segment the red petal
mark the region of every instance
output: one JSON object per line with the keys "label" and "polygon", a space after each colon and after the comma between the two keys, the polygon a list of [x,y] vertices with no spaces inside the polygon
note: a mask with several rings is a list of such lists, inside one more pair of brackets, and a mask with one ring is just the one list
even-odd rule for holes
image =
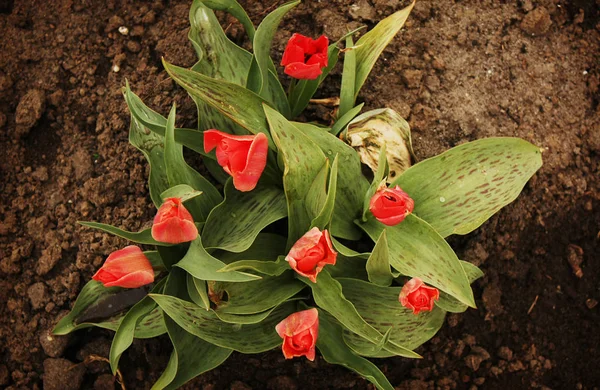
{"label": "red petal", "polygon": [[103,283],[105,287],[113,287],[132,288],[136,288],[152,283],[154,280],[154,272],[142,271],[137,271],[126,275],[115,281],[107,283]]}
{"label": "red petal", "polygon": [[[139,247],[135,246],[129,246],[120,250],[111,253],[103,265],[92,278],[103,283],[105,287],[118,286],[128,288],[132,288],[151,283],[154,279],[154,273],[151,264],[148,259],[143,253]],[[133,282],[120,283],[123,278],[127,278],[132,274],[139,275],[135,278],[126,280],[133,280]],[[148,275],[151,275],[151,281]]]}
{"label": "red petal", "polygon": [[292,44],[288,43],[283,55],[281,63],[282,66],[285,66],[291,63],[298,62],[304,62],[305,52],[303,48],[297,45]]}
{"label": "red petal", "polygon": [[194,223],[190,221],[177,218],[171,218],[157,224],[153,224],[151,232],[153,238],[157,241],[165,243],[176,244],[192,241],[198,236],[198,231]]}
{"label": "red petal", "polygon": [[207,130],[203,132],[204,140],[204,151],[207,153],[211,151],[213,149],[219,144],[225,133],[221,132],[217,130],[211,129],[212,130]]}
{"label": "red petal", "polygon": [[264,133],[259,133],[255,136],[253,136],[253,141],[249,148],[244,169],[240,172],[232,172],[234,187],[238,190],[244,192],[253,190],[256,186],[266,166],[268,150],[268,139]]}
{"label": "red petal", "polygon": [[284,73],[294,78],[298,79],[302,79],[313,80],[319,77],[322,73],[321,68],[319,64],[307,65],[303,63],[299,62],[295,62],[288,65],[284,68]]}

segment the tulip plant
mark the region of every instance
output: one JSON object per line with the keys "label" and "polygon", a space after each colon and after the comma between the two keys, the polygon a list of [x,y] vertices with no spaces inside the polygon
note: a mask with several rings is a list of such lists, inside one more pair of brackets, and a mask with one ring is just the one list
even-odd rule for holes
{"label": "tulip plant", "polygon": [[[174,106],[166,118],[145,105],[126,84],[123,93],[131,114],[129,141],[143,153],[150,164],[149,194],[158,211],[150,227],[137,233],[99,223],[82,223],[136,243],[114,252],[82,290],[71,312],[56,325],[55,335],[94,325],[115,331],[109,360],[114,373],[122,354],[136,338],[149,338],[167,334],[174,346],[169,363],[153,388],[177,388],[192,378],[223,363],[233,351],[254,354],[280,347],[285,358],[322,356],[325,361],[352,369],[381,389],[394,388],[369,358],[401,357],[418,358],[417,348],[440,330],[447,312],[458,313],[476,305],[470,284],[483,274],[475,265],[458,259],[444,237],[472,232],[505,205],[513,201],[542,163],[539,148],[517,138],[490,138],[462,144],[438,156],[415,163],[407,121],[388,108],[361,113],[356,98],[379,55],[403,25],[415,3],[383,20],[354,43],[356,30],[330,44],[327,37],[312,38],[293,34],[280,60],[270,58],[272,39],[284,15],[300,2],[288,2],[270,13],[256,29],[236,0],[195,0],[191,8],[189,37],[200,59],[188,70],[163,61],[167,73],[190,94],[198,109],[198,129],[176,128]],[[344,61],[339,101],[332,124],[295,122],[341,57]],[[252,54],[228,40],[213,11],[227,11],[243,25],[254,49]],[[206,178],[184,161],[183,146],[199,154],[212,177]],[[363,163],[373,170],[366,176]]]}

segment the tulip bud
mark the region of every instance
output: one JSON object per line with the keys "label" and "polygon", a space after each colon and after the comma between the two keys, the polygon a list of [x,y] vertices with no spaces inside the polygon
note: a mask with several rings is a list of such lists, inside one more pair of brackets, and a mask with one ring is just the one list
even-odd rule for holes
{"label": "tulip bud", "polygon": [[410,128],[406,120],[393,110],[387,108],[369,111],[355,118],[348,126],[342,137],[347,143],[357,151],[362,162],[371,168],[372,172],[377,173],[379,157],[382,146],[386,145],[386,156],[389,168],[388,182],[393,182],[395,178],[411,166],[411,158],[413,154],[411,140]]}
{"label": "tulip bud", "polygon": [[191,215],[187,209],[183,205],[180,198],[167,198],[159,208],[153,222],[151,233],[153,238],[157,241],[172,244],[177,244],[192,241],[198,236],[198,231]]}
{"label": "tulip bud", "polygon": [[204,150],[207,153],[216,147],[216,155],[218,164],[230,175],[233,177],[233,184],[236,189],[243,192],[251,191],[255,188],[266,166],[268,149],[268,139],[264,133],[259,133],[256,135],[246,135],[242,136],[232,135],[216,130],[206,130],[204,133]]}
{"label": "tulip bud", "polygon": [[154,282],[154,272],[150,262],[138,246],[131,245],[110,254],[101,268],[93,275],[92,279],[100,282],[106,287],[137,288]]}
{"label": "tulip bud", "polygon": [[281,65],[285,67],[284,73],[296,79],[305,79],[312,80],[318,78],[322,73],[322,69],[328,66],[328,51],[329,41],[327,37],[323,35],[315,40],[300,34],[295,33],[289,40],[284,52]]}
{"label": "tulip bud", "polygon": [[282,349],[284,355],[286,359],[302,356],[306,356],[310,361],[314,361],[315,355],[315,347],[318,336],[319,321],[318,318],[318,310],[314,308],[298,312],[292,314],[280,322],[276,327],[276,331],[283,340]]}
{"label": "tulip bud", "polygon": [[387,188],[384,182],[371,199],[369,209],[376,218],[377,220],[386,225],[391,226],[397,225],[404,220],[406,216],[410,214],[414,208],[414,202],[412,198],[398,186],[391,188]]}
{"label": "tulip bud", "polygon": [[335,265],[337,254],[334,250],[327,230],[320,231],[316,226],[306,233],[293,245],[285,259],[289,263],[290,267],[299,274],[308,278],[314,283],[316,283],[317,276],[324,266],[328,264]]}
{"label": "tulip bud", "polygon": [[401,304],[409,309],[413,310],[413,314],[417,314],[421,311],[432,311],[434,306],[434,301],[439,299],[439,291],[437,288],[426,286],[420,278],[416,277],[406,283],[402,288],[399,296],[399,300]]}

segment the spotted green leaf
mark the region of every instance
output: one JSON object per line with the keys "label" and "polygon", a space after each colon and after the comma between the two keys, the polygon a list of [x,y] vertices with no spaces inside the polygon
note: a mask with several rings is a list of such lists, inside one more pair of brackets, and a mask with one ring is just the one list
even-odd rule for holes
{"label": "spotted green leaf", "polygon": [[293,302],[278,306],[265,320],[257,324],[249,324],[243,325],[226,323],[220,320],[213,312],[205,310],[192,303],[170,296],[153,294],[152,297],[169,317],[173,319],[178,325],[188,332],[208,342],[223,348],[229,348],[244,353],[261,353],[281,345],[281,339],[275,331],[275,326],[295,310],[295,306]]}
{"label": "spotted green leaf", "polygon": [[293,122],[294,126],[301,130],[314,144],[318,145],[328,158],[333,158],[337,153],[339,161],[336,195],[336,201],[331,228],[332,236],[353,240],[359,239],[361,235],[360,230],[356,228],[353,221],[361,215],[364,196],[370,184],[362,174],[360,159],[354,150],[338,138],[325,130],[313,125]]}
{"label": "spotted green leaf", "polygon": [[284,167],[283,179],[288,211],[288,248],[297,241],[302,235],[308,231],[313,217],[309,213],[306,207],[306,199],[314,179],[324,165],[326,160],[325,156],[318,146],[313,141],[275,110],[265,104],[264,108],[280,157],[283,161]]}
{"label": "spotted green leaf", "polygon": [[218,311],[220,310],[214,311],[214,312],[219,319],[224,322],[234,324],[242,324],[240,325],[249,324],[256,324],[261,322],[269,316],[277,307],[274,307],[270,309],[263,312],[252,314],[234,314]]}
{"label": "spotted green leaf", "polygon": [[163,311],[158,307],[156,307],[146,315],[141,318],[138,323],[135,330],[134,337],[140,339],[147,339],[156,337],[163,334],[167,332],[163,319]]}
{"label": "spotted green leaf", "polygon": [[266,134],[271,148],[273,145],[262,105],[266,102],[259,96],[239,85],[223,80],[217,80],[194,71],[175,66],[163,60],[163,64],[169,75],[195,99],[199,99],[217,110],[223,115],[229,118],[251,133],[255,134],[262,132]]}
{"label": "spotted green leaf", "polygon": [[[312,283],[305,278],[301,278],[312,290],[314,299],[318,306],[329,313],[348,329],[369,341],[376,344],[383,338],[383,334],[381,333],[363,319],[354,306],[344,295],[340,283],[331,277],[325,268],[322,270],[317,279],[317,283]],[[385,345],[385,349],[397,355],[411,358],[419,357],[419,355],[403,346],[391,342]]]}
{"label": "spotted green leaf", "polygon": [[[328,228],[331,222],[333,215],[335,205],[338,173],[338,155],[336,155],[332,164],[329,175],[329,183],[328,183],[326,195],[316,210],[315,216],[311,223],[311,227],[317,227],[321,230]],[[310,197],[313,192],[311,190],[306,198]],[[323,184],[323,193],[325,190],[325,184]],[[325,166],[329,167],[329,160]]]}
{"label": "spotted green leaf", "polygon": [[186,271],[190,274],[199,279],[209,281],[244,282],[260,279],[260,277],[253,275],[236,271],[222,272],[220,271],[226,264],[210,255],[203,246],[202,239],[199,235],[195,240],[191,242],[189,249],[183,258],[174,265]]}
{"label": "spotted green leaf", "polygon": [[390,266],[388,244],[386,236],[386,230],[384,230],[379,237],[373,250],[367,261],[366,266],[369,281],[376,285],[385,287],[390,286],[394,277]]}
{"label": "spotted green leaf", "polygon": [[414,6],[414,0],[410,5],[380,21],[373,29],[363,35],[356,43],[356,66],[355,97],[357,96],[378,58],[385,48],[403,26]]}
{"label": "spotted green leaf", "polygon": [[354,107],[355,101],[356,64],[356,54],[352,37],[351,35],[346,38],[346,50],[344,54],[344,60],[342,77],[340,95],[340,103],[338,109],[338,117],[342,117],[350,110]]}
{"label": "spotted green leaf", "polygon": [[271,276],[277,276],[290,269],[289,264],[284,260],[284,256],[281,256],[275,261],[247,260],[239,260],[231,263],[218,271],[220,272],[241,271],[254,272]]}
{"label": "spotted green leaf", "polygon": [[198,1],[202,2],[204,5],[214,10],[224,11],[228,13],[234,17],[243,25],[246,32],[251,42],[254,37],[255,31],[254,26],[251,20],[246,13],[242,6],[235,0],[194,0],[195,2]]}
{"label": "spotted green leaf", "polygon": [[94,222],[81,222],[77,222],[84,226],[94,228],[117,236],[136,243],[142,244],[162,246],[170,246],[171,244],[162,243],[155,240],[152,237],[150,228],[143,230],[139,232],[129,232],[115,227],[110,225]]}
{"label": "spotted green leaf", "polygon": [[[404,346],[409,349],[415,349],[435,335],[442,325],[445,317],[445,312],[437,307],[432,312],[422,312],[415,316],[412,311],[402,306],[399,302],[400,287],[385,287],[377,286],[367,282],[351,279],[340,278],[338,280],[342,287],[343,294],[354,306],[363,319],[381,333],[386,333],[390,328],[389,342]],[[357,353],[365,356],[382,357],[394,356],[391,352],[379,348],[374,344],[350,331],[344,331],[344,338],[347,344]]]}
{"label": "spotted green leaf", "polygon": [[241,252],[235,253],[236,252],[219,251],[215,253],[215,256],[225,263],[232,265],[232,263],[242,260],[266,260],[275,261],[281,255],[285,255],[286,243],[286,238],[277,234],[260,232],[249,248]]}
{"label": "spotted green leaf", "polygon": [[325,359],[328,363],[341,365],[354,371],[375,385],[378,390],[393,390],[394,388],[389,382],[384,374],[372,363],[366,359],[356,355],[345,343],[342,334],[342,328],[336,320],[328,315],[325,311],[319,309],[319,336],[317,342],[317,347]]}
{"label": "spotted green leaf", "polygon": [[518,138],[487,138],[464,144],[451,149],[440,155],[423,161],[415,165],[402,174],[392,185],[398,185],[414,199],[415,203],[414,213],[429,223],[444,237],[454,234],[466,234],[474,230],[499,210],[517,197],[529,179],[542,165],[541,153],[538,147]]}
{"label": "spotted green leaf", "polygon": [[[437,306],[444,310],[448,312],[459,313],[466,311],[468,307],[450,295],[444,292],[440,292],[440,298],[435,302]],[[484,275],[482,271],[476,266],[468,262],[464,261],[460,261],[461,265],[463,268],[468,278],[470,283],[472,283]]]}
{"label": "spotted green leaf", "polygon": [[205,248],[220,249],[235,252],[242,252],[250,247],[258,235],[266,226],[287,216],[287,208],[285,195],[281,189],[274,186],[270,186],[260,182],[254,190],[249,192],[241,192],[235,189],[230,179],[225,186],[225,199],[222,203],[212,210],[202,232]]}
{"label": "spotted green leaf", "polygon": [[378,239],[384,230],[386,231],[389,253],[389,261],[391,266],[404,275],[421,278],[425,283],[432,285],[453,296],[468,306],[475,307],[473,295],[468,279],[455,253],[445,240],[427,223],[411,213],[404,221],[397,225],[387,227],[371,217],[366,222],[358,224],[374,241]]}
{"label": "spotted green leaf", "polygon": [[288,272],[280,276],[274,277],[268,276],[255,281],[244,283],[218,283],[213,292],[218,295],[224,292],[227,292],[228,301],[218,305],[217,311],[222,313],[241,314],[254,314],[262,312],[272,308],[287,300],[295,295],[305,287],[303,283],[293,278],[292,272]]}
{"label": "spotted green leaf", "polygon": [[207,284],[205,280],[199,279],[194,277],[188,273],[187,276],[187,291],[189,296],[191,300],[199,306],[207,310],[211,309],[210,308],[210,301],[208,295],[207,288]]}
{"label": "spotted green leaf", "polygon": [[198,191],[188,185],[184,184],[179,184],[181,185],[176,185],[163,192],[161,195],[162,200],[169,198],[180,198],[182,202],[186,202],[189,200],[201,195],[203,193],[200,191]]}

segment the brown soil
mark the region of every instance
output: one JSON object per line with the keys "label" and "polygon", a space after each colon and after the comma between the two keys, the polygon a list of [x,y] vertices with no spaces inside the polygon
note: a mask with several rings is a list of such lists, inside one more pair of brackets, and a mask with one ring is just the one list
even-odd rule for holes
{"label": "brown soil", "polygon": [[[442,332],[418,351],[425,357],[418,362],[400,358],[377,361],[392,383],[402,389],[598,388],[600,384],[600,305],[600,191],[600,1],[588,0],[454,1],[420,0],[404,29],[384,53],[360,97],[369,108],[391,107],[410,120],[417,155],[424,159],[459,143],[489,136],[519,136],[544,148],[544,165],[519,198],[473,234],[450,240],[462,258],[476,263],[487,276],[474,284],[479,309],[449,317]],[[187,38],[189,1],[70,1],[0,0],[0,299],[0,388],[64,389],[117,387],[105,362],[82,363],[89,354],[108,356],[110,333],[99,330],[82,331],[64,338],[49,337],[47,332],[74,301],[76,294],[109,253],[124,244],[121,240],[77,226],[76,220],[96,220],[136,231],[149,221],[153,213],[145,182],[148,171],[142,155],[127,143],[128,113],[120,92],[126,78],[149,105],[165,114],[174,100],[179,105],[178,125],[195,126],[194,104],[165,74],[160,63],[161,56],[178,65],[191,66],[196,58]],[[367,382],[343,368],[326,364],[322,359],[284,361],[279,351],[255,356],[234,355],[226,364],[194,381],[188,388],[219,389],[283,389],[368,388]],[[356,25],[369,25],[403,6],[401,0],[306,0],[285,21],[274,52],[280,56],[284,41],[293,31],[337,37]],[[169,353],[169,343],[164,339],[135,343],[122,360],[122,369],[128,389],[149,388],[164,367]],[[277,0],[254,1],[241,1],[257,23]],[[340,78],[338,69],[321,96],[334,95]],[[227,31],[233,39],[243,42],[243,30],[234,22]],[[327,120],[327,109],[311,106],[308,116]],[[119,33],[120,26],[128,27],[128,35]]]}

